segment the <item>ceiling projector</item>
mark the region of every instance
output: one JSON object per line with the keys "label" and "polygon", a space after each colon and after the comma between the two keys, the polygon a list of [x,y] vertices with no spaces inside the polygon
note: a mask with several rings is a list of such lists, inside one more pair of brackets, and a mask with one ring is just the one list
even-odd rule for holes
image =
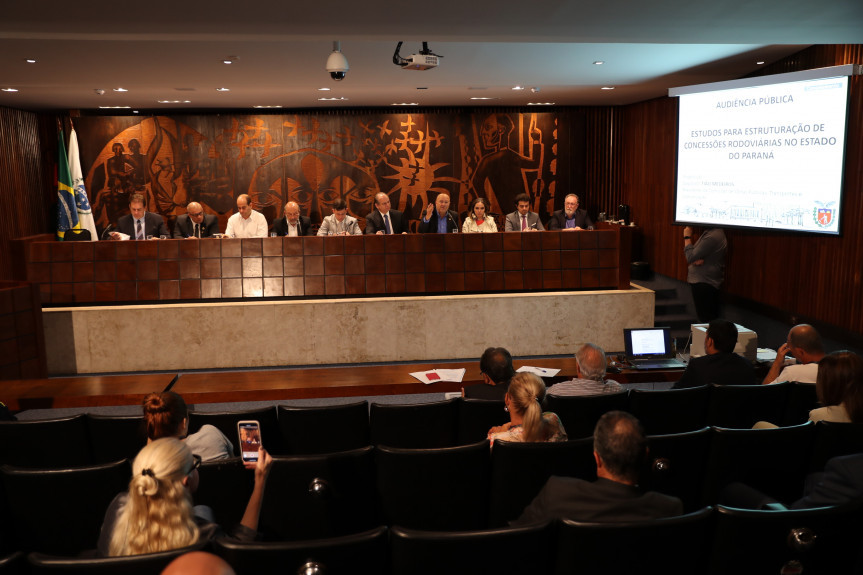
{"label": "ceiling projector", "polygon": [[393,62],[404,69],[415,70],[426,70],[437,67],[442,57],[432,52],[428,47],[427,42],[423,42],[423,48],[417,53],[413,54],[406,58],[400,56],[400,49],[403,42],[399,42],[396,48],[393,58]]}

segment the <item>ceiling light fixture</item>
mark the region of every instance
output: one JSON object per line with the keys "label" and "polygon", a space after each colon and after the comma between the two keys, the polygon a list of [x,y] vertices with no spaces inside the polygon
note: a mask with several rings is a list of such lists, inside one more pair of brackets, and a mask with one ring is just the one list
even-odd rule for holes
{"label": "ceiling light fixture", "polygon": [[128,90],[124,88],[120,87],[112,89],[115,92],[127,92]]}
{"label": "ceiling light fixture", "polygon": [[530,102],[526,105],[531,106],[550,106],[555,105],[555,102]]}
{"label": "ceiling light fixture", "polygon": [[275,109],[282,108],[282,105],[256,105],[252,108],[259,109]]}
{"label": "ceiling light fixture", "polygon": [[511,89],[515,91],[520,91],[525,89],[524,86],[518,85],[515,86]]}
{"label": "ceiling light fixture", "polygon": [[227,92],[231,90],[228,88],[223,87],[215,89],[217,90],[215,91],[219,92]]}
{"label": "ceiling light fixture", "polygon": [[2,88],[2,91],[5,92],[18,92],[18,89],[17,89],[9,87],[7,88]]}
{"label": "ceiling light fixture", "polygon": [[616,88],[612,86],[605,86],[600,89],[605,90],[613,90]]}
{"label": "ceiling light fixture", "polygon": [[346,101],[349,99],[345,97],[322,97],[317,99],[319,100],[317,101]]}
{"label": "ceiling light fixture", "polygon": [[599,60],[592,63],[595,65],[602,65],[606,62]]}
{"label": "ceiling light fixture", "polygon": [[402,103],[393,103],[392,106],[418,106],[419,104],[415,102],[409,102],[411,103],[404,102],[400,102]]}
{"label": "ceiling light fixture", "polygon": [[99,106],[99,109],[128,109],[131,107],[129,106]]}
{"label": "ceiling light fixture", "polygon": [[326,64],[326,69],[330,74],[331,78],[336,81],[340,81],[344,79],[349,68],[348,62],[346,58],[342,53],[340,49],[340,41],[333,41],[333,50],[328,57]]}
{"label": "ceiling light fixture", "polygon": [[157,103],[164,104],[182,104],[180,103],[187,104],[192,102],[188,100],[187,100],[158,100]]}
{"label": "ceiling light fixture", "polygon": [[317,91],[330,91],[331,89],[327,87],[322,87],[317,89],[319,90]]}
{"label": "ceiling light fixture", "polygon": [[472,97],[469,99],[474,100],[493,100],[498,98],[492,97]]}
{"label": "ceiling light fixture", "polygon": [[764,61],[757,61],[756,64],[758,65],[762,65],[766,62]]}
{"label": "ceiling light fixture", "polygon": [[237,56],[230,56],[222,60],[222,63],[226,65],[230,65],[237,62],[240,58]]}
{"label": "ceiling light fixture", "polygon": [[37,61],[36,59],[28,58],[24,60],[26,61],[24,62],[28,63],[32,63],[30,64],[37,63]]}

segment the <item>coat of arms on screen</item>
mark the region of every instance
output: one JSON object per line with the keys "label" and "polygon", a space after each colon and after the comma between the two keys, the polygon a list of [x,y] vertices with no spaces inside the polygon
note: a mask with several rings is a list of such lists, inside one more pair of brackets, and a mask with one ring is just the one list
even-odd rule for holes
{"label": "coat of arms on screen", "polygon": [[834,213],[835,211],[832,207],[836,202],[830,202],[826,204],[819,202],[815,202],[816,206],[813,214],[816,222],[819,227],[827,227],[831,226],[834,220]]}

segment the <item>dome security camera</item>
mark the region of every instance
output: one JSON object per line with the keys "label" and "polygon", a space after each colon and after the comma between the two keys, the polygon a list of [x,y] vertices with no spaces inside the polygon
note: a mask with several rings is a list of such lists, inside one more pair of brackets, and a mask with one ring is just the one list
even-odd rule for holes
{"label": "dome security camera", "polygon": [[333,43],[333,51],[328,57],[326,65],[326,69],[330,74],[331,78],[335,81],[340,81],[344,79],[349,68],[348,62],[346,58],[340,51],[340,42],[337,41]]}

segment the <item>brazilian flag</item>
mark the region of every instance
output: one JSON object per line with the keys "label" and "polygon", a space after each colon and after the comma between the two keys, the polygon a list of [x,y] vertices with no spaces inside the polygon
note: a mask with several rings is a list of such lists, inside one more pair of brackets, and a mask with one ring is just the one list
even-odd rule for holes
{"label": "brazilian flag", "polygon": [[62,130],[58,134],[59,139],[58,148],[59,152],[58,167],[58,213],[57,240],[63,241],[66,230],[76,229],[80,229],[81,225],[79,220],[77,207],[75,199],[75,194],[70,173],[66,151],[64,136]]}

